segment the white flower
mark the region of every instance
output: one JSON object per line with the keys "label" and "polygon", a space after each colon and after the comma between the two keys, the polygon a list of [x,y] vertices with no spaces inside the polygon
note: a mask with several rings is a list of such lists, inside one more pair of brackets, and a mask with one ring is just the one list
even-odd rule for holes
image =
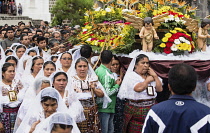
{"label": "white flower", "polygon": [[111,12],[111,9],[109,8],[105,8],[106,13],[107,12]]}
{"label": "white flower", "polygon": [[180,22],[180,21],[179,17],[175,17],[174,19],[176,22]]}
{"label": "white flower", "polygon": [[83,29],[83,32],[87,31],[87,29]]}
{"label": "white flower", "polygon": [[91,38],[89,38],[85,41],[91,41]]}
{"label": "white flower", "polygon": [[184,42],[190,45],[190,41],[187,40]]}
{"label": "white flower", "polygon": [[183,37],[179,37],[179,40],[183,42],[186,42],[186,39]]}
{"label": "white flower", "polygon": [[99,7],[94,10],[96,11],[100,11],[101,7]]}
{"label": "white flower", "polygon": [[180,44],[181,43],[179,39],[175,39],[174,42],[176,44]]}
{"label": "white flower", "polygon": [[177,51],[178,49],[177,45],[175,44],[173,44],[170,49],[173,51]]}
{"label": "white flower", "polygon": [[174,16],[173,15],[169,15],[168,18],[171,22],[172,21],[174,20]]}
{"label": "white flower", "polygon": [[134,10],[124,9],[122,10],[123,14],[124,12],[128,12],[132,13],[133,11]]}
{"label": "white flower", "polygon": [[170,20],[166,17],[164,18],[166,23],[167,22]]}

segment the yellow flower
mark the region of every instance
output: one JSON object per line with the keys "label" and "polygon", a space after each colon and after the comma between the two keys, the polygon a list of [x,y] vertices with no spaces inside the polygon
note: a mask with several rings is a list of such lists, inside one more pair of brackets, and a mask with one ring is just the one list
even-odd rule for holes
{"label": "yellow flower", "polygon": [[183,50],[182,44],[183,43],[177,45],[177,46],[179,50]]}
{"label": "yellow flower", "polygon": [[188,44],[186,43],[182,43],[183,47],[183,50],[188,50]]}
{"label": "yellow flower", "polygon": [[168,41],[168,37],[163,37],[162,40],[163,42],[167,42]]}
{"label": "yellow flower", "polygon": [[161,43],[159,46],[163,48],[167,47],[166,46],[166,44],[165,43]]}
{"label": "yellow flower", "polygon": [[106,11],[102,11],[101,13],[104,17],[106,15]]}
{"label": "yellow flower", "polygon": [[182,32],[184,30],[180,28],[175,28],[175,30]]}
{"label": "yellow flower", "polygon": [[191,51],[191,45],[188,45],[188,49],[186,50]]}
{"label": "yellow flower", "polygon": [[165,37],[169,38],[173,35],[171,33],[167,33],[166,32]]}
{"label": "yellow flower", "polygon": [[175,30],[170,30],[170,32],[174,34],[178,32]]}

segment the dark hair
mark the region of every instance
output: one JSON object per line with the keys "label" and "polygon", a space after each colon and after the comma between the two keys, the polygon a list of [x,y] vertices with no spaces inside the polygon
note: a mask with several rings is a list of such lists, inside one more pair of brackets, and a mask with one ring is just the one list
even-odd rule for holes
{"label": "dark hair", "polygon": [[28,36],[27,34],[21,34],[20,39],[21,40],[23,40],[23,37]]}
{"label": "dark hair", "polygon": [[36,34],[36,36],[35,34],[32,38],[33,42],[35,38],[39,37],[40,36]]}
{"label": "dark hair", "polygon": [[38,36],[37,39],[37,41],[38,45],[40,41],[44,41],[45,39],[46,38],[42,36]]}
{"label": "dark hair", "polygon": [[196,72],[192,66],[182,63],[183,64],[178,64],[172,67],[169,72],[168,82],[172,90],[175,94],[182,95],[190,94],[195,89],[197,80],[197,76]]}
{"label": "dark hair", "polygon": [[32,49],[28,51],[28,56],[31,52],[35,52],[37,54],[36,50]]}
{"label": "dark hair", "polygon": [[14,50],[8,49],[5,51],[5,55],[6,55],[10,52],[14,52],[12,51]]}
{"label": "dark hair", "polygon": [[16,53],[19,48],[24,48],[26,51],[26,47],[23,45],[19,45],[16,47],[16,51],[15,51]]}
{"label": "dark hair", "polygon": [[87,45],[83,45],[80,50],[81,56],[82,56],[88,59],[89,58],[91,57],[92,50],[91,46]]}
{"label": "dark hair", "polygon": [[58,102],[57,99],[47,96],[45,96],[41,98],[41,103],[45,102],[49,100],[52,100]]}
{"label": "dark hair", "polygon": [[113,55],[111,51],[109,50],[104,50],[103,52],[102,50],[101,56],[101,60],[102,64],[109,64],[111,61],[113,57]]}
{"label": "dark hair", "polygon": [[58,56],[52,56],[51,58],[51,62],[54,58],[58,58]]}
{"label": "dark hair", "polygon": [[52,64],[56,70],[56,66],[54,62],[50,61],[46,61],[43,65],[43,69],[47,66],[45,65]]}
{"label": "dark hair", "polygon": [[82,57],[81,57],[77,59],[75,63],[75,67],[76,69],[76,65],[80,62],[83,61],[87,63],[88,65],[88,62],[86,58]]}
{"label": "dark hair", "polygon": [[37,35],[37,32],[41,32],[43,35],[43,31],[39,29],[37,29],[36,32]]}
{"label": "dark hair", "polygon": [[[6,72],[8,69],[8,67],[12,66],[15,67],[14,64],[7,62],[6,61],[3,65],[2,70],[2,74]],[[3,79],[3,75],[1,75],[2,77]]]}
{"label": "dark hair", "polygon": [[18,61],[17,58],[16,58],[13,56],[8,56],[5,61],[6,62],[8,62],[10,60],[14,60],[17,66]]}
{"label": "dark hair", "polygon": [[42,60],[44,59],[40,56],[37,56],[33,58],[32,61],[31,72],[33,72],[33,66],[35,65],[35,61],[39,59],[43,59]]}
{"label": "dark hair", "polygon": [[66,52],[63,52],[60,58],[62,58],[63,55],[67,53],[67,54],[71,55],[72,58],[71,52],[70,54],[67,50]]}
{"label": "dark hair", "polygon": [[148,56],[147,56],[144,54],[139,54],[136,58],[136,60],[135,65],[137,65],[139,61],[145,58],[149,59]]}
{"label": "dark hair", "polygon": [[201,22],[201,28],[203,28],[207,25],[210,24],[210,19],[203,19]]}
{"label": "dark hair", "polygon": [[53,84],[54,82],[56,77],[58,77],[60,75],[64,75],[66,78],[68,82],[68,77],[66,73],[64,72],[57,72],[53,77]]}
{"label": "dark hair", "polygon": [[14,29],[13,28],[9,26],[9,28],[8,26],[6,30],[7,32],[11,30],[14,32]]}
{"label": "dark hair", "polygon": [[59,128],[65,129],[64,130],[69,128],[72,129],[74,127],[72,125],[68,125],[60,124],[54,124],[51,131],[56,131],[58,127]]}
{"label": "dark hair", "polygon": [[118,61],[120,66],[119,65],[119,69],[122,65],[119,59],[116,55],[113,55],[114,60],[117,60]]}

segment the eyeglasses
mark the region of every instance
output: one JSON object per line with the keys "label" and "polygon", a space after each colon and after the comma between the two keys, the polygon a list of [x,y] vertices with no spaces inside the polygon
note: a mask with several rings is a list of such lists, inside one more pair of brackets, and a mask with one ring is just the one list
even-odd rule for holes
{"label": "eyeglasses", "polygon": [[72,60],[72,58],[62,58],[60,59],[67,60]]}
{"label": "eyeglasses", "polygon": [[67,48],[65,47],[58,47],[61,48]]}

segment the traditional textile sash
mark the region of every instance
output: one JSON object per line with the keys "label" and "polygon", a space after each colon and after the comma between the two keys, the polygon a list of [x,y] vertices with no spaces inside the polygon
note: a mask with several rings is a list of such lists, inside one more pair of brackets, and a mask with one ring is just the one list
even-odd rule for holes
{"label": "traditional textile sash", "polygon": [[7,113],[11,113],[18,112],[20,105],[19,105],[16,107],[12,108],[6,105],[3,105],[3,112]]}
{"label": "traditional textile sash", "polygon": [[91,105],[91,103],[90,103],[92,99],[87,99],[85,100],[80,100],[81,104],[82,103],[84,110],[84,112],[86,120],[82,122],[78,123],[77,123],[79,130],[80,128],[81,133],[101,133],[100,124],[98,116],[98,110],[94,110],[98,108],[93,105],[93,100]]}
{"label": "traditional textile sash", "polygon": [[140,107],[142,107],[151,106],[155,104],[156,100],[154,99],[147,99],[145,100],[128,100],[129,105]]}

